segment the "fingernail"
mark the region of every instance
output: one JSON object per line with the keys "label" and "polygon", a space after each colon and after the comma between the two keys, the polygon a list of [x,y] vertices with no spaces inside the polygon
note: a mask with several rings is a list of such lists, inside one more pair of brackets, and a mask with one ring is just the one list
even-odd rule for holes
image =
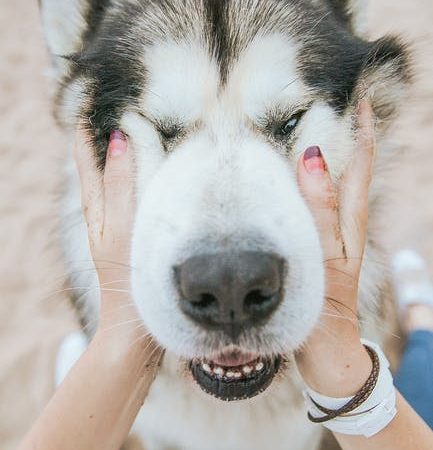
{"label": "fingernail", "polygon": [[303,158],[304,165],[308,173],[316,173],[323,172],[326,168],[322,153],[318,146],[311,146],[305,150]]}
{"label": "fingernail", "polygon": [[127,151],[127,139],[124,133],[119,130],[113,130],[110,135],[108,149],[110,157],[116,157],[125,154]]}

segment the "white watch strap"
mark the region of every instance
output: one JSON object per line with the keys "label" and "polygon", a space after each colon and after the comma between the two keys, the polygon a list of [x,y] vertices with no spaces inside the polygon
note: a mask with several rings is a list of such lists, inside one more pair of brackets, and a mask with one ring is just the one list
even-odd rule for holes
{"label": "white watch strap", "polygon": [[[396,414],[396,392],[393,383],[393,378],[389,368],[389,362],[378,345],[362,338],[362,343],[370,347],[378,354],[380,367],[377,383],[373,391],[366,401],[352,412],[323,423],[324,426],[334,432],[352,435],[363,435],[367,437],[371,437],[385,428],[392,420]],[[312,400],[324,408],[335,410],[340,408],[349,402],[354,397],[342,398],[333,398],[322,395],[307,387],[304,392],[304,394],[309,412],[315,417],[322,417],[323,413],[315,406]]]}

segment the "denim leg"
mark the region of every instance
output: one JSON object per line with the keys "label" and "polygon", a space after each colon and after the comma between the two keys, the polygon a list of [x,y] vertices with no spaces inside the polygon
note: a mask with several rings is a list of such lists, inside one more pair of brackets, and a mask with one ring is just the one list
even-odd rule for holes
{"label": "denim leg", "polygon": [[417,330],[410,334],[408,339],[399,370],[396,374],[395,379],[395,384],[397,388],[408,402],[433,430],[433,332],[421,330]]}

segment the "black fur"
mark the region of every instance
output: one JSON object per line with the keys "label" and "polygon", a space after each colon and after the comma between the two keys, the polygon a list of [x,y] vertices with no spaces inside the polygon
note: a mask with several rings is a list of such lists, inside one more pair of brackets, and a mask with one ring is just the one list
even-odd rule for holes
{"label": "black fur", "polygon": [[349,0],[325,0],[326,3],[328,3],[331,9],[335,16],[340,22],[346,24],[347,26],[350,22],[350,16],[348,8]]}
{"label": "black fur", "polygon": [[206,0],[204,3],[205,9],[206,31],[206,35],[210,48],[211,54],[215,55],[220,68],[221,82],[224,84],[228,76],[230,63],[234,56],[233,51],[234,46],[229,35],[230,31],[228,25],[228,12],[229,0]]}
{"label": "black fur", "polygon": [[[127,106],[133,108],[145,82],[146,70],[137,57],[137,48],[119,45],[120,39],[126,30],[132,26],[139,11],[138,6],[128,5],[125,9],[125,14],[114,19],[107,19],[102,23],[104,10],[99,9],[93,10],[97,15],[101,25],[88,30],[85,50],[79,54],[71,55],[70,59],[73,61],[73,70],[71,78],[82,76],[90,80],[86,92],[89,102],[83,107],[81,114],[84,124],[88,129],[93,142],[99,167],[103,168],[105,163],[107,143],[110,132],[118,127],[119,120]],[[97,39],[100,35],[104,39]]]}
{"label": "black fur", "polygon": [[82,38],[83,42],[87,42],[91,41],[96,34],[102,22],[105,15],[107,9],[111,4],[111,0],[89,0],[86,15],[87,30]]}
{"label": "black fur", "polygon": [[[342,26],[337,15],[328,15],[322,19],[316,27],[314,39],[309,43],[304,44],[304,48],[301,68],[303,78],[310,86],[315,88],[341,114],[352,101],[353,93],[361,78],[371,71],[382,66],[386,63],[393,62],[398,69],[399,75],[406,81],[409,77],[409,64],[404,46],[398,39],[393,37],[383,38],[375,42],[367,42],[352,34],[346,26]],[[310,32],[309,27],[304,25],[302,32],[306,35]]]}
{"label": "black fur", "polygon": [[[144,47],[152,42],[155,36],[177,40],[187,34],[197,20],[201,20],[205,40],[208,44],[210,54],[216,57],[220,70],[221,85],[227,80],[231,66],[240,52],[260,31],[267,32],[277,31],[287,35],[287,39],[295,39],[301,44],[299,72],[304,81],[316,91],[318,97],[332,105],[339,112],[343,112],[353,101],[353,96],[360,79],[366,72],[393,60],[398,68],[396,73],[404,79],[409,70],[404,48],[396,39],[388,38],[371,43],[354,36],[347,25],[349,20],[346,7],[347,1],[337,0],[323,0],[322,4],[314,6],[307,0],[264,0],[258,4],[256,11],[244,18],[233,13],[241,2],[245,8],[252,7],[248,0],[205,0],[197,5],[197,15],[191,20],[189,12],[185,15],[183,0],[140,0],[126,2],[120,14],[114,18],[104,13],[112,5],[110,0],[89,0],[87,19],[88,27],[83,39],[82,53],[68,56],[72,63],[71,72],[65,82],[66,86],[75,78],[82,77],[87,80],[87,99],[81,112],[82,118],[89,128],[100,168],[104,166],[108,137],[112,130],[119,127],[119,120],[126,107],[138,107],[137,100],[145,88],[146,69],[140,59]],[[162,30],[160,24],[139,31],[136,36],[132,30],[150,9],[158,11],[164,23]],[[241,22],[244,28],[241,33],[237,27]],[[284,17],[284,11],[289,11],[293,15]],[[201,4],[205,10],[200,12]]]}

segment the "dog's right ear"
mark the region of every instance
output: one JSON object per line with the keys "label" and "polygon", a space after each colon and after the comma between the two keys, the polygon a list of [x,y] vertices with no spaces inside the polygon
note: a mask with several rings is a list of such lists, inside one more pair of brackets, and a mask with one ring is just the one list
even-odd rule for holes
{"label": "dog's right ear", "polygon": [[365,34],[367,23],[367,11],[369,0],[324,0],[328,4],[338,20],[346,24],[351,31],[356,35],[361,36]]}
{"label": "dog's right ear", "polygon": [[96,24],[102,17],[109,0],[39,0],[44,31],[49,50],[52,56],[55,68],[58,76],[62,76],[68,72],[68,59],[67,57],[80,51],[83,47],[88,36],[92,29],[96,28]]}

